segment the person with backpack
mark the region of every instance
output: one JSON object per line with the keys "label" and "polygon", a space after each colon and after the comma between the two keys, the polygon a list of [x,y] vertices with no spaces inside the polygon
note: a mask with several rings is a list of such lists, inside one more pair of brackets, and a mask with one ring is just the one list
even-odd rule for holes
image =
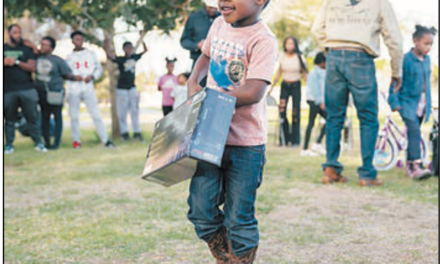
{"label": "person with backpack", "polygon": [[[75,81],[77,77],[72,74],[72,71],[65,61],[52,53],[56,46],[56,40],[49,36],[46,36],[41,40],[39,53],[37,61],[36,74],[36,79],[35,84],[39,94],[39,100],[42,112],[42,133],[45,143],[46,148],[54,150],[58,149],[60,145],[63,127],[63,122],[62,111],[63,107],[65,90],[63,86],[63,80],[65,79]],[[50,125],[51,115],[53,115],[55,123],[54,140],[54,144],[51,143],[50,130]]]}

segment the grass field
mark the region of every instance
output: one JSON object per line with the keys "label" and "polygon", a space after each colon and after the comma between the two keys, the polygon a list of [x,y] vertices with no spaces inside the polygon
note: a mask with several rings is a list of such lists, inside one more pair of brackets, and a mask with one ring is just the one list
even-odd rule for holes
{"label": "grass field", "polygon": [[[64,132],[64,144],[60,150],[42,154],[33,151],[31,140],[19,136],[15,144],[16,152],[4,158],[4,254],[5,264],[47,264],[70,263],[86,264],[193,263],[213,263],[205,244],[197,239],[191,225],[186,219],[188,186],[186,182],[167,188],[140,179],[148,143],[129,142],[125,143],[116,142],[120,148],[113,150],[103,149],[93,130],[84,130],[82,136],[84,147],[80,150],[70,149],[69,131]],[[272,141],[268,148],[264,182],[258,193],[257,207],[261,233],[261,243],[257,263],[271,264],[294,263],[328,263],[415,264],[438,263],[438,177],[422,182],[413,182],[404,176],[403,170],[397,169],[379,174],[386,184],[380,188],[361,188],[357,186],[356,168],[360,163],[360,157],[357,149],[345,153],[341,160],[346,166],[345,174],[351,179],[347,185],[325,186],[320,184],[321,171],[320,166],[324,158],[301,158],[298,149],[276,147]],[[147,126],[144,131],[151,131],[151,126]],[[148,142],[152,134],[146,134]]]}

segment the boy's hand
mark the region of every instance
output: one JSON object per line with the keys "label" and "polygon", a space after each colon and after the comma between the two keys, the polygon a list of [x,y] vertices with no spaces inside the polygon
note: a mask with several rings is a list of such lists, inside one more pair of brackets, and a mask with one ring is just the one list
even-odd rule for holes
{"label": "boy's hand", "polygon": [[202,90],[202,88],[197,81],[193,80],[194,79],[189,79],[188,82],[188,97],[189,97],[201,90]]}
{"label": "boy's hand", "polygon": [[325,104],[323,103],[321,103],[320,106],[321,109],[325,111]]}
{"label": "boy's hand", "polygon": [[393,112],[400,111],[402,108],[399,106],[397,107],[392,110]]}

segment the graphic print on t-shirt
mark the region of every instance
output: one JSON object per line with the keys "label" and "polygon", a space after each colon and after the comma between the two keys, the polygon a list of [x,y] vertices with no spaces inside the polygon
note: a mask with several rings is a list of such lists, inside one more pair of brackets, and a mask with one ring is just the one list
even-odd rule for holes
{"label": "graphic print on t-shirt", "polygon": [[215,82],[216,82],[218,87],[224,90],[230,90],[231,87],[236,88],[240,86],[245,76],[246,70],[246,66],[244,62],[246,54],[245,52],[245,48],[240,44],[222,40],[223,39],[214,38],[211,43],[211,52],[210,73]]}
{"label": "graphic print on t-shirt", "polygon": [[47,83],[51,81],[51,75],[50,77],[51,70],[52,72],[53,65],[50,60],[40,58],[40,59],[37,60],[37,80],[39,80]]}
{"label": "graphic print on t-shirt", "polygon": [[23,51],[21,50],[8,50],[4,51],[4,56],[7,57],[11,57],[15,59],[16,60],[23,55]]}
{"label": "graphic print on t-shirt", "polygon": [[127,60],[124,64],[124,71],[126,72],[130,72],[135,73],[135,69],[136,61],[134,59],[131,59]]}

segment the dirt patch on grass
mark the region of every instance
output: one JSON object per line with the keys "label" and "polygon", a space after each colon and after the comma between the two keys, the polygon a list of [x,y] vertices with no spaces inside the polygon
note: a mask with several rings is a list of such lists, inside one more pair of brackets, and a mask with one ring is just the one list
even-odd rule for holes
{"label": "dirt patch on grass", "polygon": [[277,223],[276,228],[269,228],[266,234],[262,233],[260,257],[258,263],[289,263],[369,263],[373,264],[382,263],[392,264],[403,263],[419,264],[438,263],[438,207],[414,202],[409,202],[397,199],[373,189],[356,189],[306,184],[305,188],[288,190],[285,199],[293,201],[290,205],[285,205],[278,207],[267,216],[262,217],[261,222],[262,226]]}

